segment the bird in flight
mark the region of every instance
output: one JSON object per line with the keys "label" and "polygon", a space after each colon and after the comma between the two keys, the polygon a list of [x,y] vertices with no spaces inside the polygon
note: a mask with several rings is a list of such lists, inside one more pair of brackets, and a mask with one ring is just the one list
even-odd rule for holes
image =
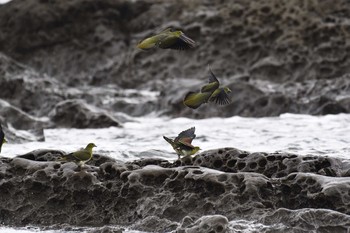
{"label": "bird in flight", "polygon": [[157,47],[163,49],[185,50],[194,48],[196,45],[195,41],[190,38],[183,33],[182,31],[173,29],[174,28],[167,28],[158,34],[154,35],[143,40],[139,42],[137,46],[139,49],[146,50],[153,49],[151,48]]}
{"label": "bird in flight", "polygon": [[227,87],[220,87],[220,83],[212,71],[209,65],[208,64],[209,74],[209,79],[208,84],[207,84],[202,87],[201,88],[199,92],[188,92],[183,101],[184,105],[185,105],[190,108],[195,109],[196,109],[202,105],[202,104],[210,102],[214,102],[217,104],[222,105],[229,104],[230,102],[230,98],[228,94],[232,91]]}
{"label": "bird in flight", "polygon": [[165,136],[162,137],[173,147],[173,148],[178,155],[180,160],[180,156],[187,156],[192,155],[199,151],[201,149],[197,146],[194,146],[191,144],[193,139],[196,137],[195,132],[195,126],[191,128],[181,132],[175,139],[171,139]]}

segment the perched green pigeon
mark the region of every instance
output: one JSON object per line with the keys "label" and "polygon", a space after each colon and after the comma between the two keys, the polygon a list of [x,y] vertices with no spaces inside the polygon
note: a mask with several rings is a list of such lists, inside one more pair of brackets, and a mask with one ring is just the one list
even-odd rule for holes
{"label": "perched green pigeon", "polygon": [[0,153],[1,151],[2,145],[8,141],[5,139],[5,135],[2,129],[2,127],[0,124]]}
{"label": "perched green pigeon", "polygon": [[195,126],[191,128],[181,132],[174,140],[164,136],[163,137],[173,148],[180,158],[180,155],[185,156],[194,155],[198,150],[199,152],[200,148],[191,144],[193,139],[197,136],[194,134],[195,130]]}
{"label": "perched green pigeon", "polygon": [[78,162],[82,164],[83,164],[88,161],[92,158],[92,148],[97,146],[93,143],[89,143],[85,148],[68,154],[67,155],[63,155],[60,159],[62,161],[71,161]]}
{"label": "perched green pigeon", "polygon": [[168,28],[158,34],[155,35],[147,38],[138,43],[137,47],[140,49],[144,50],[148,50],[154,47],[158,47],[162,49],[163,49],[185,50],[194,48],[196,45],[195,41],[186,36],[183,32],[179,30],[175,30],[171,28]]}
{"label": "perched green pigeon", "polygon": [[195,109],[196,109],[202,105],[203,103],[214,102],[220,105],[224,105],[230,103],[230,99],[228,95],[231,91],[228,87],[220,87],[219,88],[220,84],[218,80],[212,71],[210,67],[209,65],[209,80],[208,84],[207,84],[201,88],[200,92],[188,92],[183,101],[184,105],[185,105],[190,108]]}

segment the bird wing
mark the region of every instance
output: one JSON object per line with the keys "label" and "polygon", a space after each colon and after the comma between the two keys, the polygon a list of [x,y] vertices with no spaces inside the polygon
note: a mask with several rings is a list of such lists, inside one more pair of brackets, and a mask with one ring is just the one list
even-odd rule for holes
{"label": "bird wing", "polygon": [[208,63],[209,75],[209,81],[207,82],[211,83],[214,82],[218,82],[219,83],[218,79],[216,77],[212,71],[210,66]]}
{"label": "bird wing", "polygon": [[199,93],[193,92],[188,92],[183,101],[184,105],[185,105],[190,108],[195,109],[196,109],[202,105],[203,103],[207,103],[209,99],[212,94],[212,92]]}
{"label": "bird wing", "polygon": [[178,36],[174,34],[170,34],[166,37],[161,40],[158,41],[157,46],[160,48],[165,49],[184,50],[191,49],[195,47],[196,43],[191,39],[184,34],[182,33]]}
{"label": "bird wing", "polygon": [[172,32],[174,29],[170,27],[168,28],[167,28],[159,32],[158,34],[167,33]]}
{"label": "bird wing", "polygon": [[168,33],[167,35],[164,31],[164,33],[162,33],[146,38],[142,40],[138,43],[137,47],[144,50],[148,50],[153,48],[154,46],[158,46],[159,48],[159,45],[164,39],[168,37]]}
{"label": "bird wing", "polygon": [[186,138],[188,139],[183,139],[179,140],[180,146],[179,145],[180,149],[187,149],[185,148],[189,149],[188,148],[192,149],[195,147],[191,144],[192,140],[193,139],[190,139]]}
{"label": "bird wing", "polygon": [[78,150],[80,151],[73,152],[73,156],[78,160],[82,161],[89,160],[91,158],[92,154],[88,151],[84,149],[82,150]]}
{"label": "bird wing", "polygon": [[194,146],[190,143],[185,142],[181,142],[177,149],[180,150],[189,150],[194,148]]}
{"label": "bird wing", "polygon": [[186,145],[190,145],[193,146],[191,144],[192,140],[196,137],[195,132],[195,127],[191,127],[190,129],[185,130],[180,133],[179,134],[175,139],[174,141],[177,142],[181,142],[181,143]]}
{"label": "bird wing", "polygon": [[215,90],[211,96],[209,100],[209,101],[214,102],[220,105],[230,104],[230,99],[228,95],[224,89],[225,88],[218,88],[220,89]]}
{"label": "bird wing", "polygon": [[76,157],[72,155],[74,154],[73,153],[69,153],[69,154],[64,155],[58,160],[61,161],[78,161]]}
{"label": "bird wing", "polygon": [[75,161],[85,161],[90,159],[92,155],[89,152],[89,151],[83,149],[72,153],[67,154],[63,156],[62,155],[61,162],[62,160]]}
{"label": "bird wing", "polygon": [[209,65],[208,64],[209,74],[208,84],[206,85],[201,88],[201,92],[213,92],[219,87],[220,83],[212,71]]}

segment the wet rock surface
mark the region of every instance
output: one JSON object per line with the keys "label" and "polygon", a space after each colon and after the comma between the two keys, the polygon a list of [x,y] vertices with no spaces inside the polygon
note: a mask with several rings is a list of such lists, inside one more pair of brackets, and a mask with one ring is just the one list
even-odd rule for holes
{"label": "wet rock surface", "polygon": [[[105,0],[97,2],[92,0],[76,0],[71,2],[30,0],[25,2],[14,0],[0,7],[0,49],[2,60],[15,60],[17,65],[1,65],[1,87],[12,92],[1,92],[0,97],[26,112],[38,116],[47,115],[59,101],[83,98],[86,102],[109,112],[123,112],[137,117],[155,111],[165,115],[201,118],[219,116],[226,117],[236,115],[257,117],[278,115],[285,112],[321,115],[349,112],[350,61],[347,55],[349,48],[349,29],[346,21],[350,6],[348,1],[314,1],[306,3],[296,0],[262,0],[257,2],[241,1],[223,1],[219,3],[195,1],[189,2],[129,1],[121,0],[117,1]],[[181,101],[188,91],[198,90],[207,80],[207,64],[211,65],[214,72],[223,84],[227,84],[232,90],[232,103],[224,107],[207,104],[195,111],[185,108]],[[139,40],[169,26],[182,28],[188,36],[197,41],[198,45],[193,51],[172,51],[164,50],[140,51],[135,47]],[[105,92],[103,105],[99,95],[67,95],[67,89],[73,87],[80,90],[98,87],[107,89],[108,84],[120,90],[130,88],[152,91],[160,94],[148,99],[129,96],[122,100],[114,100],[121,95],[117,93],[112,94],[113,103],[107,103],[111,96]]]}
{"label": "wet rock surface", "polygon": [[[65,152],[52,150],[39,150],[12,158],[0,158],[0,219],[3,224],[21,226],[29,224],[42,226],[66,224],[82,226],[126,225],[134,229],[162,232],[227,232],[228,222],[237,219],[253,220],[269,226],[279,222],[277,232],[294,232],[285,229],[292,229],[304,232],[311,230],[346,232],[350,227],[350,211],[347,204],[350,200],[347,190],[350,184],[349,174],[350,162],[345,159],[287,154],[250,153],[233,148],[224,148],[200,153],[184,167],[180,161],[172,162],[156,158],[125,163],[98,154],[82,168],[72,162],[63,163],[55,160]],[[229,162],[236,159],[235,163]]]}
{"label": "wet rock surface", "polygon": [[77,99],[73,100],[68,100],[58,103],[55,107],[49,114],[49,115],[53,122],[55,122],[57,127],[76,128],[100,128],[112,126],[120,126],[120,123],[109,114],[91,106],[87,105],[84,101]]}
{"label": "wet rock surface", "polygon": [[[348,20],[350,2],[346,0],[333,1],[329,0],[301,1],[297,0],[223,1],[175,1],[81,0],[67,1],[45,0],[14,0],[0,7],[0,121],[9,142],[40,141],[45,139],[42,129],[60,127],[93,128],[116,126],[134,120],[129,116],[142,116],[155,112],[160,115],[199,118],[236,115],[252,117],[275,116],[286,112],[318,115],[350,112],[350,90],[349,29]],[[158,156],[163,152],[147,151],[143,155],[149,158],[136,161],[122,162],[98,154],[83,167],[70,163],[57,162],[56,158],[66,152],[58,150],[38,150],[13,158],[0,158],[0,224],[17,226],[34,225],[71,229],[65,225],[96,227],[95,232],[123,232],[119,229],[105,225],[126,225],[139,230],[187,232],[226,232],[228,221],[243,219],[267,225],[256,232],[329,232],[348,232],[350,227],[349,208],[349,160],[317,156],[302,156],[284,153],[252,153],[232,148],[223,148],[204,152],[195,157],[172,162],[162,159],[149,159],[150,155]],[[221,83],[231,88],[232,104],[223,107],[207,103],[195,111],[184,107],[182,100],[188,91],[196,91],[207,81],[209,63]],[[180,28],[199,44],[194,50],[181,52],[164,50],[142,51],[135,49],[138,41],[169,26]],[[239,230],[239,225],[229,227]]]}

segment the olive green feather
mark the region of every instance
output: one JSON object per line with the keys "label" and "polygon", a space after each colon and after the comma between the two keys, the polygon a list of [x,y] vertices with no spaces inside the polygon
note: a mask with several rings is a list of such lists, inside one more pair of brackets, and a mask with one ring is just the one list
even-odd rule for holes
{"label": "olive green feather", "polygon": [[89,161],[92,157],[93,153],[92,152],[93,147],[95,147],[97,146],[93,143],[89,143],[84,149],[73,152],[66,155],[63,155],[61,159],[59,160],[64,161],[68,161],[81,162],[85,162]]}
{"label": "olive green feather", "polygon": [[160,33],[144,39],[144,40],[140,41],[137,46],[139,49],[146,50],[153,49],[151,48],[157,47],[163,49],[185,50],[194,48],[196,45],[195,41],[194,41],[183,33],[183,32],[179,30],[175,30],[171,28],[168,28]]}
{"label": "olive green feather", "polygon": [[200,148],[191,144],[193,139],[197,136],[194,134],[195,130],[195,126],[191,128],[181,132],[174,140],[164,136],[163,137],[173,148],[180,158],[180,155],[185,156],[192,155],[196,153]]}
{"label": "olive green feather", "polygon": [[191,92],[187,93],[183,101],[184,105],[185,105],[190,108],[195,109],[196,109],[202,105],[202,104],[210,102],[214,102],[217,104],[222,105],[229,104],[230,102],[230,98],[228,94],[232,91],[227,87],[223,87],[219,88],[220,84],[218,80],[212,71],[210,67],[211,66],[208,66],[209,70],[209,77],[208,84],[207,84],[202,87],[201,86],[200,92]]}
{"label": "olive green feather", "polygon": [[210,98],[212,93],[210,92],[203,92],[205,93],[200,92],[196,93],[197,92],[189,92],[185,97],[183,103],[188,107],[193,108],[191,109],[196,109],[202,105],[204,103],[208,102],[209,98]]}

